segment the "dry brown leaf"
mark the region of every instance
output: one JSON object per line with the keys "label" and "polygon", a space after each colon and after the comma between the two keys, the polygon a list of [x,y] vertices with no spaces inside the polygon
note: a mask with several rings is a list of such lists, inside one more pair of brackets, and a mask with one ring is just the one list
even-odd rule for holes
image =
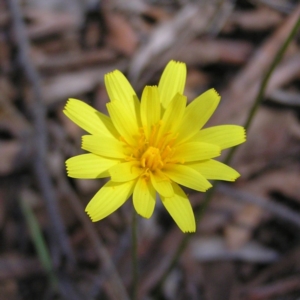
{"label": "dry brown leaf", "polygon": [[225,227],[232,219],[236,215],[244,208],[244,204],[237,201],[233,201],[230,197],[220,193],[216,193],[215,197],[213,199],[210,203],[208,208],[202,218],[198,225],[197,229],[203,234],[212,234],[217,232]]}
{"label": "dry brown leaf", "polygon": [[191,242],[189,247],[192,257],[196,260],[200,262],[213,262],[235,260],[239,260],[251,262],[262,263],[266,263],[276,261],[279,257],[279,253],[272,249],[261,245],[257,242],[253,241],[249,241],[241,247],[234,249],[229,248],[226,239],[220,236],[213,235],[207,236],[195,237]]}
{"label": "dry brown leaf", "polygon": [[238,212],[230,223],[225,226],[224,231],[226,243],[230,249],[238,249],[243,246],[250,241],[252,237],[253,231],[260,223],[265,213],[261,208],[254,205],[249,205],[244,206],[241,211]]}
{"label": "dry brown leaf", "polygon": [[228,64],[239,65],[245,63],[249,57],[253,49],[253,47],[249,42],[233,40],[225,39],[204,39],[195,40],[185,45],[184,49],[180,50],[174,57],[176,60],[183,61],[189,65],[198,65],[203,66],[216,63],[223,63]]}
{"label": "dry brown leaf", "polygon": [[43,81],[42,85],[44,97],[44,100],[47,105],[52,105],[56,104],[61,101],[66,101],[67,99],[72,97],[75,98],[94,89],[98,84],[103,83],[104,77],[105,74],[116,69],[123,70],[126,62],[120,61],[113,65],[108,66],[94,67],[87,68],[76,71],[66,73],[52,77]]}
{"label": "dry brown leaf", "polygon": [[247,139],[246,143],[240,146],[237,152],[234,160],[234,164],[242,175],[242,179],[244,180],[248,177],[258,172],[267,166],[275,163],[280,159],[295,152],[297,145],[299,145],[295,138],[294,128],[299,126],[297,119],[293,113],[293,112],[286,110],[280,110],[261,107],[257,113],[247,134]]}
{"label": "dry brown leaf", "polygon": [[136,34],[133,30],[129,22],[120,14],[108,12],[105,15],[106,24],[108,29],[108,35],[106,41],[108,45],[115,49],[120,53],[126,56],[132,56],[136,49],[138,44],[138,39]]}
{"label": "dry brown leaf", "polygon": [[35,56],[33,57],[35,64],[38,68],[40,70],[44,72],[49,72],[56,73],[70,71],[68,70],[80,69],[91,66],[100,65],[104,63],[112,63],[116,58],[116,53],[110,49],[104,48],[106,49],[98,49],[87,51],[75,52],[69,53],[69,52],[53,55],[44,55],[46,54]]}
{"label": "dry brown leaf", "polygon": [[[269,30],[276,26],[277,26],[281,23],[283,19],[282,15],[278,12],[272,9],[267,8],[263,7],[252,11],[239,11],[237,10],[234,12],[232,14],[226,25],[228,27],[236,26],[244,30],[256,31]],[[229,30],[225,27],[225,31]]]}
{"label": "dry brown leaf", "polygon": [[28,35],[31,39],[45,38],[46,37],[54,34],[58,34],[60,35],[69,31],[73,31],[76,27],[80,21],[76,17],[69,13],[60,13],[43,10],[39,9],[35,9],[31,8],[26,10],[25,14],[28,20],[30,20],[27,27]]}
{"label": "dry brown leaf", "polygon": [[11,174],[19,167],[18,164],[18,157],[22,151],[22,147],[21,143],[15,140],[11,141],[0,142],[0,175],[2,176],[6,175]]}
{"label": "dry brown leaf", "polygon": [[[261,81],[263,76],[278,50],[285,40],[287,36],[291,31],[296,21],[300,15],[300,7],[299,5],[286,20],[267,40],[262,46],[257,49],[246,65],[235,77],[231,82],[228,88],[223,93],[221,90],[222,100],[217,112],[212,116],[211,123],[215,124],[217,123],[232,122],[242,124],[244,123],[248,112],[258,92]],[[267,95],[271,93],[276,89],[292,81],[299,73],[300,64],[299,53],[297,54],[291,54],[287,60],[282,62],[275,70],[268,84]]]}
{"label": "dry brown leaf", "polygon": [[259,180],[256,180],[256,184],[251,184],[253,190],[254,188],[261,195],[267,195],[273,192],[276,192],[296,201],[300,204],[300,184],[299,186],[300,178],[300,164],[294,164],[293,166],[289,166],[285,168],[281,168],[265,173],[259,177]]}
{"label": "dry brown leaf", "polygon": [[215,10],[213,6],[208,5],[202,6],[189,4],[184,6],[173,18],[158,25],[154,28],[149,39],[146,44],[139,48],[132,60],[129,72],[129,76],[134,81],[138,80],[146,66],[151,64],[156,59],[161,58],[162,53],[166,52],[167,50],[178,49],[179,47],[178,42],[182,48],[184,46],[200,31],[205,31],[209,19]]}

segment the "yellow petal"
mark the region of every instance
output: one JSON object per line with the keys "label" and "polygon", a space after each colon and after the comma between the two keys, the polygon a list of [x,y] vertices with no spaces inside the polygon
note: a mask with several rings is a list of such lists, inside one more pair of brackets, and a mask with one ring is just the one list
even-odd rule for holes
{"label": "yellow petal", "polygon": [[85,210],[93,222],[99,221],[112,213],[117,209],[131,196],[135,182],[136,181],[131,181],[123,183],[117,183],[109,181],[101,188],[91,200],[87,206]]}
{"label": "yellow petal", "polygon": [[187,100],[186,96],[177,93],[173,98],[169,105],[167,107],[164,113],[162,120],[162,125],[160,131],[160,137],[161,137],[165,134],[176,131],[177,129],[181,124],[182,118],[184,114]]}
{"label": "yellow petal", "polygon": [[110,168],[109,171],[111,178],[112,181],[117,182],[122,182],[129,181],[135,179],[141,174],[143,170],[139,166],[139,162],[135,161],[129,161],[131,162],[126,162],[117,164]]}
{"label": "yellow petal", "polygon": [[109,175],[105,171],[111,167],[119,162],[118,160],[109,159],[90,153],[88,154],[83,154],[72,157],[67,160],[66,163],[67,172],[69,177],[78,178],[85,178],[87,179],[108,177],[105,175]]}
{"label": "yellow petal", "polygon": [[162,197],[162,202],[165,207],[180,229],[184,232],[196,232],[196,226],[194,214],[189,200],[183,190],[175,183],[172,184],[174,191],[174,195],[168,198]]}
{"label": "yellow petal", "polygon": [[213,158],[219,156],[221,151],[220,147],[212,144],[197,142],[187,142],[189,143],[184,143],[175,148],[176,149],[174,154],[171,158],[180,162],[188,162],[201,160],[205,160],[211,158]]}
{"label": "yellow petal", "polygon": [[201,130],[193,137],[193,141],[199,141],[207,143],[211,143],[219,146],[222,150],[231,147],[235,146],[242,143],[246,141],[246,133],[244,128],[240,126],[234,125],[222,125],[211,127]]}
{"label": "yellow petal", "polygon": [[83,129],[88,132],[92,134],[105,135],[112,135],[117,136],[117,132],[112,123],[109,117],[101,113],[82,101],[74,99],[69,99],[63,111],[66,116]]}
{"label": "yellow petal", "polygon": [[136,94],[134,90],[131,85],[127,79],[119,70],[115,70],[115,71],[109,73],[105,75],[104,79],[107,92],[111,101],[121,101],[128,105],[131,105],[130,102]]}
{"label": "yellow petal", "polygon": [[210,89],[198,97],[188,105],[186,109],[183,117],[182,124],[179,135],[177,141],[182,142],[187,140],[196,134],[205,124],[214,112],[218,105],[220,100],[220,96],[214,89]]}
{"label": "yellow petal", "polygon": [[159,82],[158,86],[160,97],[161,102],[164,108],[166,108],[173,98],[177,93],[183,94],[186,78],[186,65],[180,62],[170,61],[165,68]]}
{"label": "yellow petal", "polygon": [[98,178],[103,178],[110,177],[110,175],[108,171],[109,170],[107,170],[103,172],[99,175],[100,177]]}
{"label": "yellow petal", "polygon": [[139,129],[139,125],[137,120],[136,115],[132,114],[132,113],[124,103],[119,101],[115,101],[107,104],[107,108],[113,123],[115,127],[123,138],[129,143],[132,145],[136,145],[136,138],[135,138],[138,134]]}
{"label": "yellow petal", "polygon": [[230,167],[218,161],[214,160],[208,160],[202,162],[189,164],[189,166],[193,168],[204,176],[206,179],[215,180],[235,181],[240,175],[237,171]]}
{"label": "yellow petal", "polygon": [[155,194],[156,196],[155,190],[152,185],[150,180],[145,180],[145,178],[141,177],[140,177],[137,182],[134,189],[133,194],[133,202],[136,212],[145,218],[150,218],[154,210],[155,204]]}
{"label": "yellow petal", "polygon": [[164,167],[163,171],[170,179],[182,185],[195,190],[200,191],[205,191],[211,187],[212,186],[208,180],[206,179],[198,172],[194,169],[190,167],[185,165],[173,164],[168,164]]}
{"label": "yellow petal", "polygon": [[161,106],[157,86],[146,86],[143,91],[140,108],[141,110],[141,119],[142,125],[146,130],[146,137],[149,137],[150,131],[151,133],[152,126],[157,124],[160,119],[161,111]]}
{"label": "yellow petal", "polygon": [[107,157],[116,158],[125,158],[126,156],[124,153],[124,144],[118,140],[114,138],[94,135],[86,135],[82,136],[82,149],[93,153],[99,155]]}
{"label": "yellow petal", "polygon": [[[132,119],[132,116],[136,121],[140,121],[139,117],[140,113],[140,103],[136,94],[134,90],[131,85],[127,79],[118,69],[113,72],[106,74],[104,79],[106,87],[109,97],[111,101],[120,101],[128,111],[128,115],[129,113]],[[139,122],[139,126],[141,125]]]}
{"label": "yellow petal", "polygon": [[150,174],[151,182],[155,190],[161,195],[165,197],[169,197],[173,196],[174,192],[170,181],[161,171],[157,170],[155,172],[151,172]]}

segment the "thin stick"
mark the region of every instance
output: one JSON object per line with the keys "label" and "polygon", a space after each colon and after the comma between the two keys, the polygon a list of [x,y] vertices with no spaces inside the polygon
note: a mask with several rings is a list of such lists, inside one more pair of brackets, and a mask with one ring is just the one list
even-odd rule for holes
{"label": "thin stick", "polygon": [[137,230],[137,214],[135,210],[136,209],[133,209],[132,220],[132,300],[137,300],[138,282],[138,253]]}
{"label": "thin stick", "polygon": [[[261,102],[263,101],[264,96],[266,88],[270,78],[276,67],[278,65],[282,58],[288,46],[299,29],[300,25],[300,18],[298,18],[298,19],[289,35],[277,52],[274,58],[261,83],[258,93],[254,102],[254,105],[252,106],[247,119],[245,123],[244,127],[246,131],[248,130],[259,107]],[[235,148],[231,148],[229,152],[224,161],[227,164],[232,158],[234,154],[237,149],[237,147],[233,147]]]}
{"label": "thin stick", "polygon": [[[249,113],[246,121],[244,127],[247,130],[250,126],[257,111],[263,99],[268,82],[273,72],[278,64],[281,60],[288,46],[294,37],[298,30],[300,26],[300,17],[298,19],[289,35],[284,42],[277,52],[262,81],[259,89],[258,93]],[[188,242],[192,235],[186,235],[182,241],[179,245],[176,251],[171,259],[169,264],[154,290],[159,293],[167,277],[176,264],[179,258],[187,246]],[[203,215],[213,196],[217,186],[217,181],[212,188],[206,193],[204,197],[204,201],[201,207],[195,212],[197,223],[201,220]],[[226,157],[224,163],[228,164],[231,160],[237,148],[231,148]]]}
{"label": "thin stick", "polygon": [[[77,195],[70,186],[63,174],[59,173],[57,177],[59,188],[69,202],[71,206],[78,218],[81,222],[87,234],[87,236],[90,240],[94,247],[99,260],[102,265],[102,272],[100,277],[98,281],[100,282],[102,278],[104,282],[107,282],[107,293],[110,299],[129,300],[129,297],[121,279],[108,251],[103,243],[99,237],[95,228],[87,216]],[[89,293],[90,299],[95,297],[94,293]],[[102,288],[98,286],[97,292]]]}
{"label": "thin stick", "polygon": [[67,234],[58,210],[56,198],[54,194],[54,188],[52,185],[51,180],[45,161],[47,150],[47,134],[45,118],[45,109],[42,100],[43,97],[41,87],[41,81],[38,73],[30,60],[29,51],[30,47],[22,16],[21,10],[19,6],[18,0],[8,0],[8,4],[12,18],[13,27],[16,40],[16,44],[18,48],[18,55],[19,63],[27,78],[32,87],[33,93],[33,100],[29,109],[32,115],[35,131],[35,136],[36,154],[33,163],[33,169],[47,208],[51,224],[51,238],[55,241],[60,251],[61,259],[64,255],[69,263],[75,262],[73,253],[69,244]]}
{"label": "thin stick", "polygon": [[272,201],[268,201],[268,199],[259,196],[253,195],[248,192],[241,190],[233,188],[225,184],[219,184],[217,191],[229,196],[234,199],[238,200],[238,201],[252,204],[256,205],[278,217],[296,226],[300,229],[300,214],[293,211],[286,206]]}

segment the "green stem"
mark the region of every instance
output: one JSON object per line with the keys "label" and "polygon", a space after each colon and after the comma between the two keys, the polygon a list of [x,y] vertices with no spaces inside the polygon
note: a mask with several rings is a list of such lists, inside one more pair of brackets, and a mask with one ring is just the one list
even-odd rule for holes
{"label": "green stem", "polygon": [[132,300],[137,300],[138,282],[138,253],[137,230],[137,215],[135,211],[135,209],[133,209],[132,220]]}
{"label": "green stem", "polygon": [[[273,72],[278,64],[281,60],[288,46],[297,32],[300,26],[300,17],[298,19],[289,35],[277,52],[274,58],[262,80],[260,87],[254,102],[250,110],[246,121],[244,127],[246,131],[250,126],[257,111],[264,97],[265,91],[270,78]],[[175,266],[181,255],[185,249],[192,235],[186,235],[181,242],[178,247],[176,251],[171,259],[169,264],[154,290],[156,294],[160,293],[162,287],[165,281],[169,274]],[[206,193],[204,197],[204,201],[202,205],[195,213],[197,224],[201,220],[203,215],[211,200],[216,190],[217,181],[212,188]],[[238,147],[231,148],[224,160],[224,163],[228,164],[231,160],[237,148]]]}
{"label": "green stem", "polygon": [[21,207],[28,227],[37,253],[40,261],[47,274],[49,282],[51,283],[53,289],[57,291],[58,284],[58,280],[54,271],[52,264],[51,258],[44,239],[38,222],[30,206],[24,201],[20,200]]}
{"label": "green stem", "polygon": [[[261,83],[258,93],[254,102],[254,105],[252,106],[247,119],[245,123],[244,127],[246,131],[248,130],[257,111],[264,97],[265,91],[270,78],[276,67],[278,65],[282,58],[287,48],[292,40],[299,29],[300,25],[300,18],[298,18],[298,19],[289,35],[277,52],[274,58]],[[226,157],[224,161],[224,163],[229,163],[231,160],[237,148],[235,147],[231,148]]]}
{"label": "green stem", "polygon": [[[172,257],[169,264],[154,290],[155,295],[159,295],[159,294],[166,279],[177,263],[178,260],[185,249],[192,235],[193,234],[185,234],[183,238]],[[196,220],[196,224],[200,221],[213,195],[216,188],[216,184],[205,194],[203,203],[201,207],[195,212]]]}

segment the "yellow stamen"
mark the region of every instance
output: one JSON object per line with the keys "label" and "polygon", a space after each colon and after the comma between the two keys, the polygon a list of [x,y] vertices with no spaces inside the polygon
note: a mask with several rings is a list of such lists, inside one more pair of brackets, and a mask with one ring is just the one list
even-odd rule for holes
{"label": "yellow stamen", "polygon": [[150,146],[144,153],[141,158],[141,163],[142,167],[146,167],[151,170],[153,171],[164,166],[163,162],[161,158],[160,151],[159,149],[154,147]]}
{"label": "yellow stamen", "polygon": [[157,124],[153,125],[151,131],[149,135],[149,139],[147,139],[145,132],[146,129],[141,127],[137,136],[135,137],[137,141],[136,145],[131,145],[122,137],[119,138],[126,145],[124,145],[128,150],[128,156],[126,157],[126,161],[132,161],[136,160],[140,165],[140,167],[145,169],[141,176],[147,178],[149,177],[149,172],[157,171],[163,169],[166,163],[172,162],[172,157],[174,153],[174,149],[173,146],[178,135],[171,132],[161,133],[161,129],[162,121],[159,121]]}

